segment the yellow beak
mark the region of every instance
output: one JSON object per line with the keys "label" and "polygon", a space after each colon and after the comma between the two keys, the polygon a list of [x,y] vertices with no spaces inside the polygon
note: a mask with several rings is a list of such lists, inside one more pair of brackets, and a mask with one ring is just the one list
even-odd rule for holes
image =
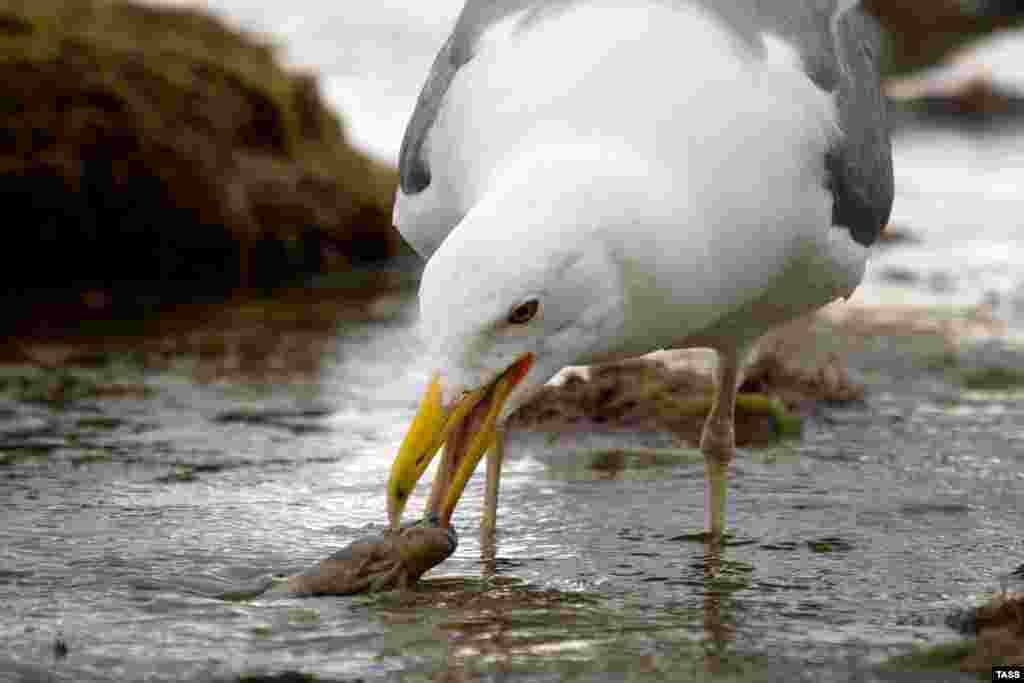
{"label": "yellow beak", "polygon": [[391,529],[397,530],[408,499],[416,484],[442,445],[448,442],[444,462],[436,477],[430,503],[427,511],[439,514],[441,525],[447,526],[468,481],[482,457],[495,442],[497,422],[506,401],[513,390],[526,376],[533,362],[533,354],[525,354],[488,385],[466,393],[451,406],[443,406],[439,375],[434,376],[392,465],[387,488],[387,505]]}

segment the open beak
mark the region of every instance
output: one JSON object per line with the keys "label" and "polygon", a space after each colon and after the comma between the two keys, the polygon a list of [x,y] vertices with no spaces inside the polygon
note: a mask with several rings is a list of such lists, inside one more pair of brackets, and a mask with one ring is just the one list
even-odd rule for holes
{"label": "open beak", "polygon": [[533,354],[524,354],[489,384],[465,394],[450,406],[443,406],[439,376],[435,374],[391,468],[387,490],[389,520],[392,530],[398,530],[403,510],[414,487],[442,445],[447,444],[444,461],[438,471],[427,512],[438,514],[442,526],[447,526],[468,480],[482,457],[495,442],[497,422],[506,401],[514,389],[526,376],[533,362]]}

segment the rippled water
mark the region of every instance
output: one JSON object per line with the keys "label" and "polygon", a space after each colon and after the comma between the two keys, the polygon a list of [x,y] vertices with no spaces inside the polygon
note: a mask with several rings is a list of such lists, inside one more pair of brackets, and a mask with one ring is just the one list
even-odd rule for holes
{"label": "rippled water", "polygon": [[[643,676],[755,678],[873,679],[875,663],[914,645],[952,637],[942,624],[945,614],[996,587],[996,573],[1024,555],[1024,403],[1019,392],[963,392],[922,361],[919,348],[886,339],[853,359],[870,384],[869,404],[860,408],[826,408],[808,423],[803,440],[740,454],[729,517],[740,534],[719,559],[686,537],[702,522],[702,469],[697,451],[669,450],[653,463],[640,458],[616,472],[589,467],[587,454],[531,433],[514,434],[504,475],[497,554],[483,558],[476,533],[482,482],[473,481],[455,519],[462,535],[458,552],[430,575],[414,605],[393,597],[219,600],[209,594],[275,572],[297,571],[323,558],[384,519],[383,485],[390,459],[426,378],[410,329],[412,307],[408,301],[391,321],[342,325],[314,378],[277,383],[237,378],[199,384],[188,361],[160,371],[142,369],[130,355],[110,356],[96,367],[74,371],[94,383],[128,387],[65,401],[27,401],[43,370],[7,365],[0,413],[0,504],[3,510],[0,601],[5,607],[0,673],[25,680],[206,680],[262,672],[301,671],[344,680],[409,674],[504,672],[513,680]],[[643,435],[621,435],[623,447],[647,441]],[[410,508],[423,505],[426,486]]]}
{"label": "rippled water", "polygon": [[[1019,391],[965,392],[929,355],[936,346],[882,337],[850,359],[868,386],[868,403],[858,408],[825,407],[806,423],[803,440],[740,454],[729,515],[738,537],[719,559],[686,538],[704,519],[700,454],[671,448],[654,461],[637,457],[616,473],[588,466],[590,450],[535,434],[514,434],[503,475],[497,555],[483,554],[476,535],[482,482],[472,481],[456,517],[462,541],[456,554],[432,573],[412,603],[393,596],[222,601],[211,590],[306,567],[383,521],[386,471],[427,376],[411,331],[413,309],[408,295],[391,319],[337,324],[308,376],[283,380],[235,373],[199,380],[195,353],[158,370],[121,350],[72,373],[22,365],[0,366],[0,605],[0,680],[221,680],[247,673],[311,672],[326,680],[401,678],[546,680],[960,680],[956,675],[883,673],[874,667],[887,656],[952,637],[942,624],[946,613],[995,589],[996,574],[1024,558],[1024,398]],[[989,304],[1014,327],[1024,320],[1020,232],[1023,139],[1017,133],[971,133],[921,126],[901,132],[897,143],[899,192],[894,221],[922,241],[880,251],[861,296],[870,303]],[[410,9],[398,1],[371,4],[221,0],[216,6],[234,19],[284,36],[295,61],[322,69],[333,101],[352,113],[356,137],[384,157],[390,156],[428,63],[459,4],[453,0]],[[620,445],[661,445],[646,435],[620,435]],[[74,393],[76,383],[122,389]],[[68,400],[55,400],[54,387],[67,385]],[[425,485],[409,508],[420,509]]]}

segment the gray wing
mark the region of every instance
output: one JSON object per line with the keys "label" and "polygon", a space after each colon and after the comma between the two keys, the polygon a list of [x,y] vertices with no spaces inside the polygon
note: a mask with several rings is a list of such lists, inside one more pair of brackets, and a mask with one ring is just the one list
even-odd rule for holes
{"label": "gray wing", "polygon": [[[716,15],[740,37],[756,44],[758,31],[769,30],[798,47],[810,78],[821,88],[836,95],[840,126],[845,134],[825,158],[829,187],[834,199],[832,224],[846,227],[859,244],[872,245],[887,222],[893,199],[893,176],[886,104],[881,92],[878,65],[881,37],[877,23],[857,6],[856,0],[669,0],[681,3],[698,3]],[[405,133],[400,152],[400,189],[406,196],[422,192],[431,182],[431,173],[422,149],[447,90],[459,68],[471,60],[478,40],[491,26],[522,10],[530,10],[524,22],[583,0],[468,0],[459,16],[455,28],[435,60]]]}
{"label": "gray wing", "polygon": [[877,22],[860,8],[854,0],[757,0],[759,23],[796,45],[801,52],[807,72],[818,87],[835,94],[842,136],[825,160],[829,188],[834,198],[832,223],[847,228],[858,243],[867,246],[875,242],[888,220],[893,202],[893,173],[886,101],[880,88],[879,57],[882,36]]}
{"label": "gray wing", "polygon": [[420,192],[430,184],[430,171],[421,152],[427,133],[434,123],[442,99],[459,67],[467,61],[466,48],[458,48],[457,36],[453,33],[447,40],[436,57],[429,75],[418,98],[412,117],[407,125],[400,149],[399,162],[400,190],[405,194],[410,195]]}
{"label": "gray wing", "polygon": [[409,195],[421,192],[431,183],[430,171],[422,151],[426,137],[435,120],[444,97],[457,71],[472,59],[478,41],[488,28],[505,18],[537,3],[537,0],[467,0],[456,22],[455,28],[436,57],[404,135],[399,156],[400,186],[402,192]]}
{"label": "gray wing", "polygon": [[[427,188],[431,181],[431,172],[423,151],[424,142],[435,120],[446,93],[457,71],[472,59],[477,43],[490,27],[519,12],[527,10],[522,21],[524,26],[585,0],[467,0],[456,22],[455,28],[439,52],[418,98],[413,114],[404,134],[399,156],[400,189],[406,195],[417,194]],[[754,39],[756,27],[751,19],[750,0],[728,0],[720,5],[714,0],[668,0],[673,3],[706,5],[707,9],[722,16],[723,20],[750,40]]]}
{"label": "gray wing", "polygon": [[825,160],[834,199],[833,224],[847,227],[856,241],[866,246],[875,242],[889,219],[894,195],[893,167],[886,101],[880,88],[879,60],[881,37],[876,21],[857,8],[843,16],[839,22],[837,40],[844,58],[845,69],[840,77],[837,99],[841,127],[846,134]]}

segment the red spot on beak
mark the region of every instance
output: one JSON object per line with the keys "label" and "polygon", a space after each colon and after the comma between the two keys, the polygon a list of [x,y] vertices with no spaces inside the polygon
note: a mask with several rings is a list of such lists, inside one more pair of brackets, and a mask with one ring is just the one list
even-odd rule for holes
{"label": "red spot on beak", "polygon": [[527,375],[534,361],[534,355],[531,353],[527,353],[510,366],[507,373],[511,382],[512,386],[518,385]]}

